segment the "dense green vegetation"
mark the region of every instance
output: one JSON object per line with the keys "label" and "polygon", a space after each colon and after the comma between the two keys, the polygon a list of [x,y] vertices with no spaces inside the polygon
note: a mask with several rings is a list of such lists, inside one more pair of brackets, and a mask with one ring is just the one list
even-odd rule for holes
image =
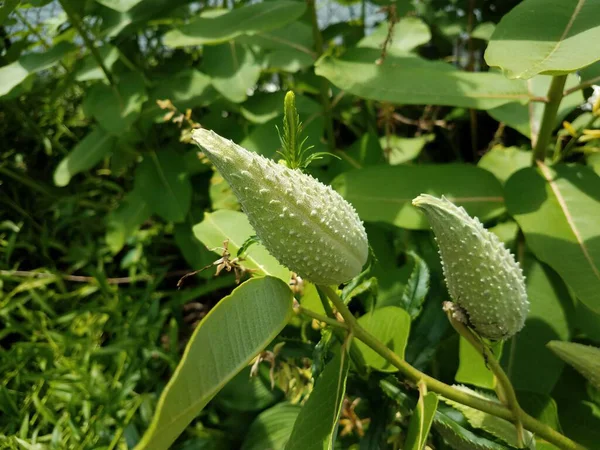
{"label": "dense green vegetation", "polygon": [[[15,449],[271,449],[430,449],[600,448],[600,156],[600,102],[593,86],[600,81],[600,0],[531,0],[271,1],[111,0],[4,0],[0,12],[0,448]],[[337,291],[294,276],[260,245],[229,184],[192,142],[193,129],[208,128],[249,150],[280,161],[292,142],[319,156],[302,169],[341,194],[364,220],[372,254],[365,271]],[[441,304],[450,299],[429,222],[410,202],[421,193],[445,196],[483,222],[515,254],[524,271],[530,306],[524,329],[507,341],[485,341],[446,316]],[[284,97],[292,90],[304,131],[298,139],[284,123]],[[304,242],[300,231],[285,243],[302,251]],[[509,401],[513,385],[518,406]]]}

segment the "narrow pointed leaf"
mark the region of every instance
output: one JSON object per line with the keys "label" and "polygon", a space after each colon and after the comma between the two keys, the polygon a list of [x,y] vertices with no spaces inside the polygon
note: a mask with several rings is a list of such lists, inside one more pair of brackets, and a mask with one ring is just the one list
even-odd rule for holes
{"label": "narrow pointed leaf", "polygon": [[415,409],[411,417],[408,429],[406,440],[403,448],[406,450],[422,450],[424,449],[437,407],[438,403],[438,396],[433,392],[429,392],[424,395],[420,395]]}
{"label": "narrow pointed leaf", "polygon": [[595,388],[600,389],[600,349],[595,347],[571,342],[551,341],[548,346],[556,355],[579,371]]}
{"label": "narrow pointed leaf", "polygon": [[180,363],[160,398],[152,423],[136,449],[141,450],[166,450],[193,419],[225,384],[249,363],[255,355],[262,351],[283,328],[292,315],[292,292],[284,282],[271,277],[264,277],[247,281],[218,303],[202,321],[196,329],[190,340]]}

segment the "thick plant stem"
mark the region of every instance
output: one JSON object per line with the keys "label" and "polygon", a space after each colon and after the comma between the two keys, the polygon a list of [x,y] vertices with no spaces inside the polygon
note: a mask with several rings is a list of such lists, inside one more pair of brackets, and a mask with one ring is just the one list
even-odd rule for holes
{"label": "thick plant stem", "polygon": [[544,161],[546,156],[547,149],[550,142],[556,119],[558,109],[563,97],[563,91],[567,75],[561,75],[559,76],[554,76],[547,94],[548,101],[545,105],[540,129],[535,147],[533,151],[533,156],[532,165],[539,161]]}
{"label": "thick plant stem", "polygon": [[468,341],[483,357],[487,366],[495,376],[498,382],[500,390],[499,397],[506,404],[513,414],[513,422],[515,426],[517,434],[517,444],[521,449],[524,445],[524,435],[523,426],[521,418],[523,412],[518,402],[514,389],[510,380],[502,368],[493,354],[470,329],[461,322],[452,317],[452,311],[447,312],[449,321],[458,334]]}
{"label": "thick plant stem", "polygon": [[306,316],[310,318],[326,324],[335,328],[340,328],[345,330],[349,330],[347,324],[323,315],[314,312],[299,305],[295,305],[294,309],[297,314],[301,314]]}
{"label": "thick plant stem", "polygon": [[[331,104],[329,97],[329,82],[324,78],[320,77],[320,81],[319,85],[321,100],[325,122],[325,126],[328,144],[328,145],[331,150],[335,150],[335,137]],[[319,28],[315,5],[315,0],[306,0],[309,13],[311,17],[313,31],[313,35],[317,57],[320,57],[323,53],[324,48],[322,36]]]}
{"label": "thick plant stem", "polygon": [[[514,421],[513,412],[502,404],[482,399],[456,389],[420,371],[409,364],[376,338],[362,328],[344,303],[334,290],[326,286],[320,286],[321,291],[325,292],[335,307],[342,316],[354,334],[354,337],[360,340],[388,361],[410,380],[417,383],[421,380],[425,383],[428,389],[442,395],[451,400],[510,421]],[[523,412],[521,418],[522,423],[526,429],[541,437],[560,448],[566,450],[586,450],[586,448],[580,445],[529,415]]]}

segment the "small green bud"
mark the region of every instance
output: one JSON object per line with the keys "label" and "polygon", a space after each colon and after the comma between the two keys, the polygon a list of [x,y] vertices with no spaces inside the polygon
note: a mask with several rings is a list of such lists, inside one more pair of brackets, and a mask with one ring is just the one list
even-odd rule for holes
{"label": "small green bud", "polygon": [[520,267],[512,255],[495,235],[484,228],[478,218],[471,218],[462,207],[457,207],[445,198],[440,199],[423,193],[413,200],[413,205],[423,210],[428,219],[436,237],[440,252],[446,282],[451,298],[467,315],[468,322],[481,336],[491,339],[507,339],[522,329],[529,309],[524,276]]}
{"label": "small green bud", "polygon": [[365,229],[354,208],[335,191],[312,177],[298,170],[292,169],[245,149],[209,130],[200,129],[193,132],[192,137],[230,185],[262,243],[278,261],[305,279],[317,284],[328,285],[337,285],[350,279],[359,274],[368,257],[368,244]]}

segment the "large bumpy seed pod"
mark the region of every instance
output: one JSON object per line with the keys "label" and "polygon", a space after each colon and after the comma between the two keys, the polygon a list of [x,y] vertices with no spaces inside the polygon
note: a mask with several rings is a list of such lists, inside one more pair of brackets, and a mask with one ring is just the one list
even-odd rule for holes
{"label": "large bumpy seed pod", "polygon": [[529,308],[524,278],[521,268],[512,255],[495,235],[484,228],[478,219],[470,217],[462,207],[458,207],[443,197],[441,199],[423,194],[413,200],[413,204],[423,210],[429,221],[437,240],[447,285],[451,298],[467,315],[468,323],[483,337],[491,339],[506,339],[520,331],[524,324]]}
{"label": "large bumpy seed pod", "polygon": [[337,193],[311,176],[285,166],[245,149],[209,130],[200,129],[194,131],[192,137],[230,185],[262,243],[278,261],[305,279],[317,284],[336,285],[349,280],[359,274],[368,257],[368,244],[365,229],[354,208]]}

